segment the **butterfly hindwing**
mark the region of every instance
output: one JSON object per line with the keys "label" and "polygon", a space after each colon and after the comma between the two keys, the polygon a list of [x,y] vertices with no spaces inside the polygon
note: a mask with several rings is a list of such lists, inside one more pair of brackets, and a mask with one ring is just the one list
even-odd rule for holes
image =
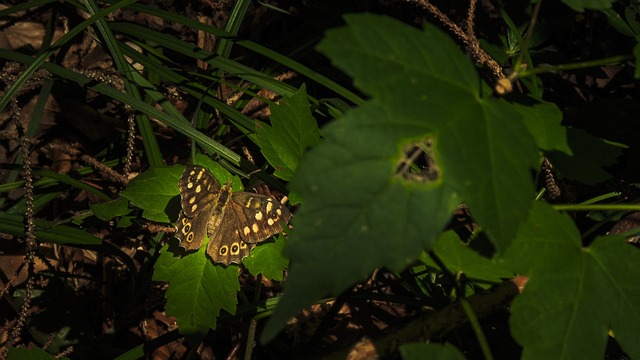
{"label": "butterfly hindwing", "polygon": [[187,251],[190,251],[199,249],[204,239],[207,230],[207,218],[199,217],[196,216],[189,218],[182,210],[176,223],[176,232],[174,236],[179,240],[179,246],[183,248]]}
{"label": "butterfly hindwing", "polygon": [[[231,221],[227,221],[233,218],[228,216],[226,208],[224,216],[220,221],[215,216],[210,219],[209,235],[210,237],[207,247],[207,253],[215,263],[220,263],[225,264],[234,263],[239,264],[242,259],[247,256],[255,244],[248,244],[243,241],[240,235],[237,222]],[[211,226],[212,223],[219,223],[217,226]]]}

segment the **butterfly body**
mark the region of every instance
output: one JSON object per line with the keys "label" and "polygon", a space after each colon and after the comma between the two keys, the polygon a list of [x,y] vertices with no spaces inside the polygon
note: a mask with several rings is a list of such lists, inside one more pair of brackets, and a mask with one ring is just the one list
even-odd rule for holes
{"label": "butterfly body", "polygon": [[179,245],[188,251],[199,249],[207,234],[209,239],[206,252],[213,261],[225,265],[232,263],[239,263],[257,243],[265,240],[269,237],[282,231],[282,223],[287,223],[291,216],[289,210],[276,200],[264,195],[245,192],[232,192],[230,183],[223,185],[206,169],[200,166],[187,166],[179,182],[182,209],[177,222],[175,236],[179,241]]}

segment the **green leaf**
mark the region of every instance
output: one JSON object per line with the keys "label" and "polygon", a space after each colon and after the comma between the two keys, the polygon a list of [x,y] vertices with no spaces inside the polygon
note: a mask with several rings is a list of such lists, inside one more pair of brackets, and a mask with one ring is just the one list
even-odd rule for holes
{"label": "green leaf", "polygon": [[529,280],[522,295],[515,299],[511,307],[512,315],[510,321],[513,336],[524,348],[523,359],[563,358],[602,359],[605,352],[609,328],[613,330],[616,339],[626,353],[632,358],[640,358],[640,345],[637,341],[637,336],[640,332],[640,287],[636,284],[640,274],[640,251],[625,243],[623,236],[597,237],[589,248],[582,248],[579,232],[568,216],[560,214],[544,203],[537,203],[533,209],[530,218],[521,228],[517,239],[507,253],[505,257],[519,273],[528,276]]}
{"label": "green leaf", "polygon": [[440,138],[437,140],[441,166],[445,177],[458,191],[462,200],[467,203],[473,216],[486,232],[498,251],[508,247],[516,232],[518,225],[527,217],[532,201],[533,188],[529,171],[537,166],[538,156],[537,146],[516,110],[509,104],[502,100],[498,101],[487,100],[477,104],[463,104],[456,100],[459,118],[449,117],[448,123],[440,129]]}
{"label": "green leaf", "polygon": [[567,143],[567,132],[565,127],[561,125],[562,119],[562,113],[556,104],[545,102],[536,102],[529,106],[517,103],[513,104],[523,118],[526,125],[540,149],[548,151],[555,150],[571,155],[571,149]]}
{"label": "green leaf", "polygon": [[256,126],[257,140],[263,154],[270,164],[276,169],[273,175],[289,181],[307,149],[315,146],[320,140],[319,130],[317,124],[310,111],[304,84],[300,90],[291,96],[284,96],[279,105],[271,106],[271,126],[258,121]]}
{"label": "green leaf", "polygon": [[[241,191],[244,189],[241,181],[238,176],[234,176],[219,163],[213,160],[207,156],[202,154],[197,154],[194,159],[194,164],[200,165],[205,167],[211,171],[211,172],[221,184],[225,184],[231,181],[232,191]],[[177,187],[177,181],[176,184]]]}
{"label": "green leaf", "polygon": [[583,12],[585,9],[589,9],[598,10],[611,8],[612,4],[615,0],[562,0],[562,2],[573,9],[577,11]]}
{"label": "green leaf", "polygon": [[[169,222],[176,220],[179,209],[179,204],[178,197],[179,193],[178,182],[185,168],[182,164],[169,167],[159,167],[153,168],[138,176],[131,181],[121,195],[128,200],[134,205],[143,209],[143,217],[150,220],[160,222]],[[231,182],[233,191],[242,191],[242,183],[237,176],[233,176],[218,163],[203,155],[200,154],[195,157],[194,163],[201,165],[209,169],[219,182],[224,183]]]}
{"label": "green leaf", "polygon": [[214,265],[205,253],[207,244],[203,244],[197,252],[191,253],[183,257],[179,257],[168,251],[168,246],[164,246],[156,263],[153,277],[153,281],[164,281],[170,284],[165,296],[167,300],[166,311],[168,316],[175,316],[181,334],[190,335],[205,335],[209,328],[215,329],[217,318],[221,308],[232,314],[235,314],[237,301],[236,294],[240,289],[238,278],[238,266],[230,265],[226,267],[219,265]]}
{"label": "green leaf", "polygon": [[613,143],[596,137],[580,129],[572,128],[567,128],[568,140],[572,155],[567,154],[554,151],[548,153],[547,155],[554,167],[559,170],[562,176],[588,184],[595,184],[604,181],[612,177],[601,167],[617,163],[616,158],[622,154],[622,149],[627,147],[625,145]]}
{"label": "green leaf", "polygon": [[[499,282],[504,278],[508,278],[513,276],[513,271],[504,264],[495,261],[482,256],[461,241],[457,234],[453,231],[446,231],[438,238],[437,242],[433,245],[432,249],[452,273],[464,273],[469,278]],[[421,256],[421,261],[427,265],[435,268],[439,268],[429,256]]]}
{"label": "green leaf", "polygon": [[288,260],[282,253],[286,239],[281,235],[276,237],[274,242],[258,244],[243,261],[243,263],[252,275],[256,276],[260,273],[264,275],[266,278],[282,282],[285,268],[288,266]]}
{"label": "green leaf", "polygon": [[427,359],[450,360],[464,360],[465,356],[454,346],[448,343],[442,344],[433,343],[429,344],[419,343],[410,343],[399,346],[399,350],[403,360],[418,360]]}
{"label": "green leaf", "polygon": [[91,209],[96,217],[102,220],[109,220],[119,216],[123,216],[128,214],[132,211],[128,207],[128,199],[121,197],[114,200],[102,203],[96,204],[91,204]]}
{"label": "green leaf", "polygon": [[[466,201],[474,216],[489,235],[498,249],[505,249],[516,233],[519,223],[526,219],[533,197],[530,169],[536,165],[538,157],[537,147],[519,113],[506,101],[480,98],[478,87],[480,83],[473,66],[448,37],[430,24],[422,32],[391,19],[372,15],[352,15],[345,17],[349,27],[329,31],[318,47],[340,67],[353,76],[357,85],[373,97],[371,101],[323,129],[326,140],[306,155],[291,183],[292,189],[306,199],[293,220],[296,230],[288,240],[287,252],[292,261],[284,296],[263,334],[263,341],[272,338],[280,326],[297,310],[328,294],[338,294],[379,266],[399,271],[416,259],[423,249],[430,247],[446,224],[458,203]],[[441,178],[422,182],[405,180],[398,167],[407,156],[403,149],[431,141],[434,159],[441,170]]]}
{"label": "green leaf", "polygon": [[184,170],[184,166],[173,166],[171,167],[159,167],[153,168],[135,177],[127,186],[121,195],[126,198],[134,205],[143,209],[143,217],[151,221],[164,222],[171,222],[166,212],[166,207],[170,199],[179,194],[178,185],[178,181]]}
{"label": "green leaf", "polygon": [[[614,29],[623,34],[630,37],[634,37],[636,33],[632,27],[621,17],[619,13],[612,9],[605,9],[600,11],[601,13],[605,15],[608,22]],[[635,54],[635,47],[634,49],[634,56]]]}

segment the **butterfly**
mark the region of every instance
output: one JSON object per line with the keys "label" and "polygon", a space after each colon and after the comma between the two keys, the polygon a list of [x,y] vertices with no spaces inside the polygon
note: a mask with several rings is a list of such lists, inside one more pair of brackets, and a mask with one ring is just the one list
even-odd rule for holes
{"label": "butterfly", "polygon": [[199,249],[206,236],[210,236],[206,252],[213,262],[225,265],[232,263],[238,264],[259,243],[283,230],[283,223],[287,223],[291,217],[291,212],[277,200],[265,195],[246,192],[232,192],[230,182],[222,186],[207,168],[196,165],[191,165],[186,167],[179,181],[181,201],[181,210],[177,221],[175,237],[179,240],[179,246],[188,251]]}

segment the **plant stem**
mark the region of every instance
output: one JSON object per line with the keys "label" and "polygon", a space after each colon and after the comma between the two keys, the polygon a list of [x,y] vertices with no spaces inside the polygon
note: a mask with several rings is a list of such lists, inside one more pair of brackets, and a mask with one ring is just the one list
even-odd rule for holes
{"label": "plant stem", "polygon": [[634,56],[628,55],[621,55],[612,57],[582,62],[563,64],[557,65],[541,66],[534,69],[528,70],[518,71],[518,77],[524,77],[545,73],[558,71],[580,69],[599,66],[617,64],[628,60],[632,60]]}
{"label": "plant stem", "polygon": [[471,306],[467,300],[461,297],[460,302],[465,313],[476,336],[485,359],[488,360],[494,360],[489,346],[485,336],[483,332],[479,322]]}
{"label": "plant stem", "polygon": [[551,206],[556,210],[561,211],[591,211],[595,210],[610,211],[640,211],[640,204],[595,204],[591,205],[573,204],[555,204]]}

